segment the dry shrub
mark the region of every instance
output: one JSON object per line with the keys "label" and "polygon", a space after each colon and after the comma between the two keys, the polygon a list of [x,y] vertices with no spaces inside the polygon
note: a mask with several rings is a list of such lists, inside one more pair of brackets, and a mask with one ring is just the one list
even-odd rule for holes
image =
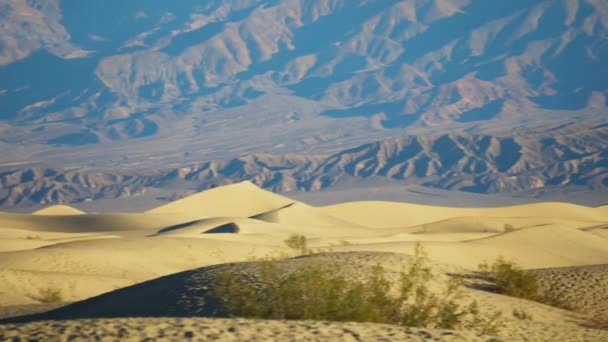
{"label": "dry shrub", "polygon": [[529,313],[523,309],[519,308],[520,309],[515,308],[514,310],[513,308],[512,315],[516,318],[522,320],[532,320],[533,318],[533,316]]}
{"label": "dry shrub", "polygon": [[39,289],[39,294],[37,295],[30,296],[30,298],[45,304],[62,302],[63,301],[63,297],[60,289],[52,288],[49,287],[45,288]]}
{"label": "dry shrub", "polygon": [[305,255],[313,253],[311,252],[313,251],[308,248],[308,243],[306,237],[302,235],[291,235],[289,238],[284,241],[286,245],[297,252],[301,255]]}

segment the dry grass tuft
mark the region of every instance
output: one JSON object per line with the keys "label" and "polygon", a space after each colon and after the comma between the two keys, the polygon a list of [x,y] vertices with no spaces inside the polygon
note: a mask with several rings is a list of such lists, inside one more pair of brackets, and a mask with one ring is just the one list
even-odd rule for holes
{"label": "dry grass tuft", "polygon": [[60,289],[47,287],[48,288],[43,288],[39,289],[38,295],[34,295],[29,297],[41,303],[49,304],[52,303],[58,303],[63,301],[63,297],[62,293]]}

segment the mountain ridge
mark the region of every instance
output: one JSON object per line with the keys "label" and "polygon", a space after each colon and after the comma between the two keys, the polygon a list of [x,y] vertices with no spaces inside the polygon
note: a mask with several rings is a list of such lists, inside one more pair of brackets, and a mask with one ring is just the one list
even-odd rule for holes
{"label": "mountain ridge", "polygon": [[[33,11],[51,25],[59,25],[63,30],[55,30],[66,44],[75,44],[88,53],[70,59],[43,44],[29,53],[17,53],[22,63],[32,56],[48,62],[50,55],[62,56],[54,71],[78,70],[81,79],[55,86],[57,92],[68,92],[72,98],[51,96],[47,86],[28,76],[26,70],[18,69],[20,80],[4,81],[29,87],[19,94],[9,87],[1,100],[5,106],[17,101],[28,105],[4,111],[3,115],[41,127],[51,122],[81,123],[80,129],[61,135],[49,139],[47,143],[84,145],[156,135],[167,119],[204,113],[227,107],[247,107],[250,100],[266,94],[280,94],[287,91],[328,107],[315,114],[333,118],[368,117],[381,128],[421,127],[491,120],[517,116],[538,109],[571,111],[594,107],[606,110],[606,82],[601,64],[608,54],[608,46],[603,39],[608,31],[608,9],[601,1],[589,0],[542,1],[532,4],[524,0],[497,5],[468,0],[367,1],[347,2],[335,0],[291,0],[286,2],[252,1],[211,2],[197,7],[195,2],[151,6],[140,3],[117,5],[99,11],[100,18],[89,22],[74,16],[85,8],[71,1],[32,2],[29,7],[16,0],[4,0],[15,7],[12,18],[30,18]],[[121,31],[112,29],[108,23],[125,22]],[[40,100],[26,103],[27,93]],[[89,10],[99,7],[101,3],[89,3]],[[41,97],[34,94],[36,86],[42,90]],[[11,70],[13,63],[7,63],[2,69]],[[40,75],[53,71],[39,70]]]}
{"label": "mountain ridge", "polygon": [[608,155],[604,147],[604,140],[608,133],[608,126],[590,132],[548,138],[541,136],[533,139],[528,136],[498,137],[485,135],[449,134],[433,136],[411,136],[373,142],[325,156],[280,156],[264,154],[244,156],[230,160],[204,162],[182,167],[145,173],[99,173],[83,170],[59,170],[47,168],[18,169],[0,174],[0,206],[6,208],[56,203],[73,203],[106,198],[123,198],[142,195],[154,189],[177,189],[171,201],[189,193],[196,192],[216,186],[248,180],[263,188],[282,193],[297,191],[317,191],[329,189],[343,182],[353,181],[357,183],[366,179],[381,179],[406,184],[416,184],[433,188],[479,193],[504,193],[556,187],[578,186],[591,190],[602,190],[608,186]]}
{"label": "mountain ridge", "polygon": [[[64,202],[127,197],[176,183],[175,197],[219,184],[250,179],[266,188],[281,192],[326,190],[340,183],[375,178],[442,189],[494,193],[574,186],[599,191],[606,188],[604,150],[608,149],[608,68],[608,4],[600,0],[551,0],[492,3],[482,0],[288,0],[284,1],[258,0],[147,2],[52,0],[1,0],[0,75],[0,139],[1,205],[8,208]],[[408,146],[397,145],[393,139],[406,139]]]}

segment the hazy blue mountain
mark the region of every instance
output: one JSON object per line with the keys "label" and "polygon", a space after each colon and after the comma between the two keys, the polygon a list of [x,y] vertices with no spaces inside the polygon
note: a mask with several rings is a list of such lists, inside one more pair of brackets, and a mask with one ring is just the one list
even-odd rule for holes
{"label": "hazy blue mountain", "polygon": [[[0,149],[0,169],[20,172],[29,168],[72,169],[116,173],[138,170],[165,170],[208,161],[230,160],[245,154],[304,155],[331,155],[365,143],[409,135],[423,139],[430,134],[451,136],[471,134],[501,140],[504,149],[514,149],[508,141],[515,132],[550,149],[558,148],[547,139],[593,139],[590,145],[608,148],[605,133],[588,135],[584,132],[608,123],[608,3],[603,0],[524,0],[502,1],[470,0],[194,0],[168,1],[119,0],[0,0]],[[465,187],[456,174],[449,180],[442,176],[429,183],[434,186],[485,191],[500,189],[505,181],[494,176],[469,181]],[[457,163],[458,155],[450,157],[452,145],[440,142],[434,149],[445,163]],[[516,153],[492,164],[500,171],[519,158]],[[416,150],[412,147],[399,158],[409,158]],[[594,179],[593,187],[606,186]],[[549,168],[549,159],[538,162]],[[296,176],[300,188],[306,182]],[[569,155],[556,153],[566,160]]]}
{"label": "hazy blue mountain", "polygon": [[[563,0],[494,2],[478,0],[390,0],[340,1],[336,0],[240,1],[29,1],[3,0],[3,25],[7,33],[2,39],[0,78],[2,118],[8,122],[37,123],[63,121],[83,124],[75,134],[86,135],[80,139],[61,139],[55,142],[92,143],[101,141],[90,134],[113,140],[157,134],[161,120],[200,114],[226,107],[247,107],[249,100],[269,94],[291,94],[324,104],[317,114],[341,118],[360,117],[373,118],[384,128],[498,120],[540,109],[572,111],[606,106],[608,41],[608,4],[599,0]],[[256,121],[254,112],[244,119]]]}

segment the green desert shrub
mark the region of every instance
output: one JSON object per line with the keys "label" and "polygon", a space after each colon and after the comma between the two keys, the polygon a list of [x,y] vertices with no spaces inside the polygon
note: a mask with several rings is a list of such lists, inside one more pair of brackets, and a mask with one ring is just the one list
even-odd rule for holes
{"label": "green desert shrub", "polygon": [[569,310],[575,309],[571,304],[566,302],[562,293],[557,287],[541,288],[538,277],[532,272],[526,271],[513,261],[509,261],[500,257],[491,264],[484,263],[479,266],[479,270],[486,275],[494,284],[496,292],[505,295],[535,301],[549,305]]}
{"label": "green desert shrub", "polygon": [[490,275],[491,279],[495,285],[496,292],[510,296],[515,297],[533,300],[537,300],[540,295],[540,288],[537,277],[533,274],[525,271],[513,261],[508,261],[500,257],[492,264],[481,264],[479,267],[480,271]]}
{"label": "green desert shrub", "polygon": [[459,300],[461,296],[461,281],[456,279],[446,284],[444,292],[436,294],[428,289],[433,276],[426,257],[421,248],[417,248],[414,261],[401,272],[395,285],[384,269],[378,265],[372,268],[362,280],[355,280],[345,277],[336,266],[317,264],[311,264],[293,269],[282,267],[278,264],[267,262],[252,265],[253,271],[240,273],[228,271],[221,272],[212,289],[229,316],[270,319],[343,321],[370,322],[451,329],[463,327],[476,330],[484,334],[495,333],[499,326],[498,315],[481,316],[477,304],[461,305]]}

